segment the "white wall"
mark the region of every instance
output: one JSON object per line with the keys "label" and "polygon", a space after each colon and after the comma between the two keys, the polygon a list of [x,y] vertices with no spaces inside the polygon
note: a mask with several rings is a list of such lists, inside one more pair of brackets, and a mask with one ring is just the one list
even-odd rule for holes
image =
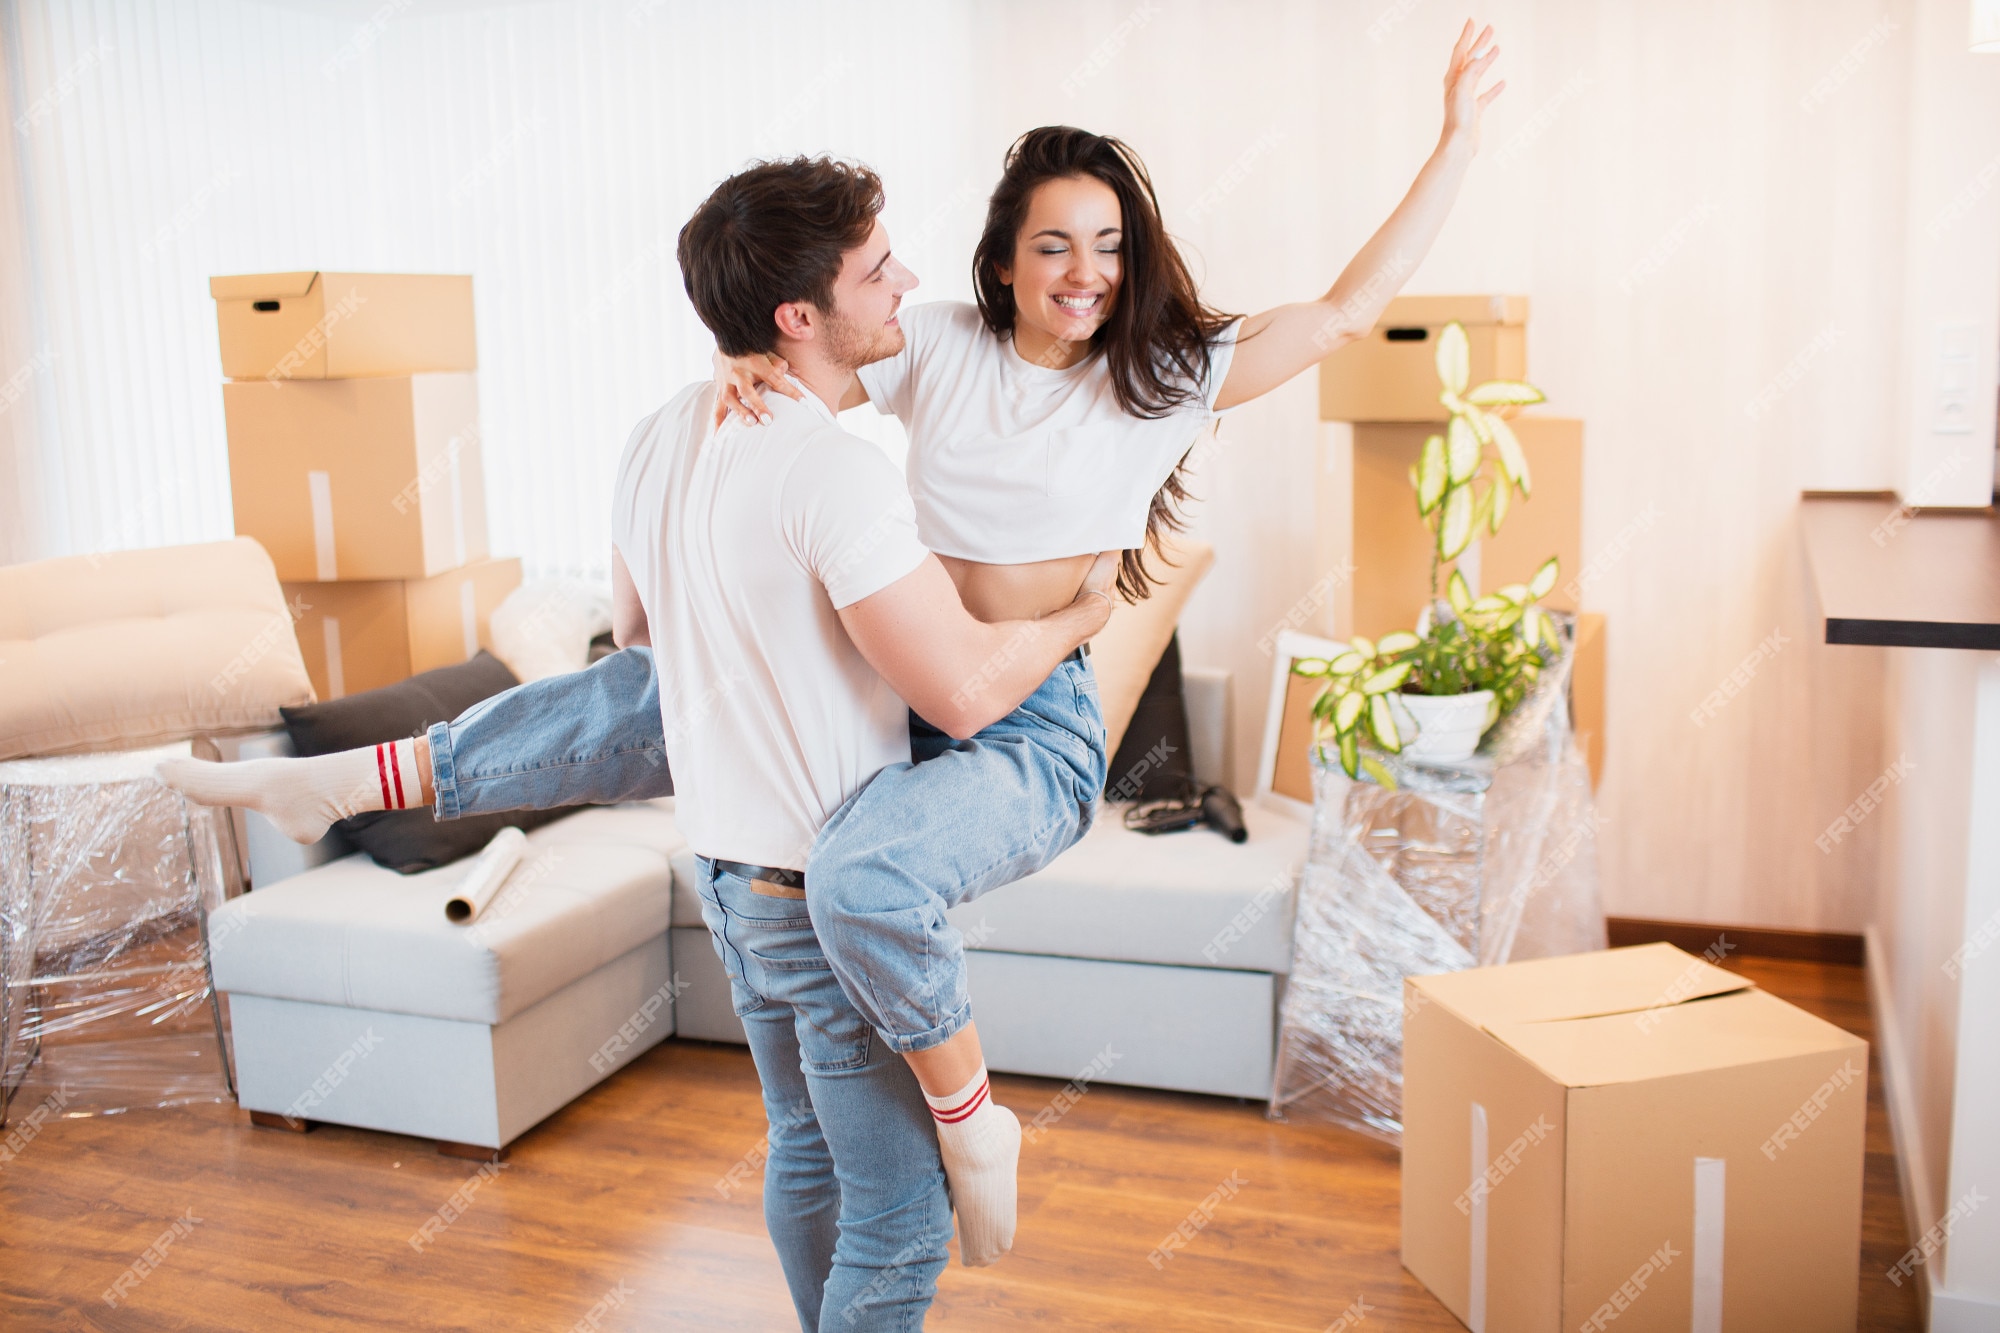
{"label": "white wall", "polygon": [[[1620,914],[1856,931],[1868,918],[1876,828],[1826,856],[1812,842],[1887,762],[1878,728],[1881,663],[1816,647],[1794,513],[1801,490],[1892,488],[1904,464],[1898,401],[1913,22],[1908,4],[1779,0],[1727,5],[1611,6],[1568,0],[1492,4],[1508,83],[1455,217],[1406,290],[1529,292],[1531,377],[1549,393],[1548,410],[1587,421],[1585,553],[1630,546],[1585,598],[1609,616],[1608,771],[1603,785],[1606,903]],[[983,10],[979,35],[989,46],[975,123],[997,142],[1008,129],[1060,118],[1126,136],[1151,164],[1171,222],[1202,259],[1212,300],[1241,311],[1317,293],[1394,203],[1436,139],[1442,69],[1462,11],[1429,3],[1229,7],[1105,0]],[[1200,529],[1219,546],[1219,566],[1183,623],[1190,660],[1232,667],[1240,684],[1238,755],[1254,757],[1268,667],[1254,646],[1322,576],[1311,555],[1314,390],[1309,377],[1234,417],[1207,477]],[[1719,716],[1696,726],[1689,713],[1775,631],[1784,641]]]}

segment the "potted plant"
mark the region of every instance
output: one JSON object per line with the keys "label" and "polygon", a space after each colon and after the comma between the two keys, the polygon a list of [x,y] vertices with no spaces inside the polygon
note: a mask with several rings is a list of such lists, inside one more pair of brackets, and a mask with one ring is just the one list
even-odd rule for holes
{"label": "potted plant", "polygon": [[[1537,602],[1555,585],[1559,565],[1552,556],[1529,581],[1474,598],[1461,572],[1453,570],[1441,599],[1437,597],[1440,567],[1462,554],[1482,525],[1497,534],[1516,491],[1525,500],[1532,485],[1525,457],[1501,411],[1544,400],[1541,392],[1525,382],[1495,380],[1468,389],[1470,348],[1463,327],[1454,321],[1443,330],[1436,355],[1442,403],[1450,414],[1445,432],[1428,438],[1411,474],[1420,515],[1432,533],[1432,602],[1420,611],[1414,631],[1396,631],[1375,642],[1357,635],[1346,651],[1330,659],[1300,659],[1293,672],[1327,680],[1313,707],[1320,745],[1331,744],[1351,779],[1365,772],[1386,787],[1397,785],[1387,767],[1363,749],[1364,741],[1386,753],[1448,763],[1471,757],[1485,731],[1520,702],[1561,648],[1560,630]],[[1498,462],[1499,476],[1488,476],[1488,462]]]}

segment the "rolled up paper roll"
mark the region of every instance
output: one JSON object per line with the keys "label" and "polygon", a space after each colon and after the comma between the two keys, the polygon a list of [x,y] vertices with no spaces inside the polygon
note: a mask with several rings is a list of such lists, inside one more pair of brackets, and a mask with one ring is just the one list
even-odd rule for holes
{"label": "rolled up paper roll", "polygon": [[446,904],[445,913],[449,921],[462,924],[472,920],[491,903],[525,853],[527,839],[522,829],[510,826],[498,832],[476,859],[455,894]]}

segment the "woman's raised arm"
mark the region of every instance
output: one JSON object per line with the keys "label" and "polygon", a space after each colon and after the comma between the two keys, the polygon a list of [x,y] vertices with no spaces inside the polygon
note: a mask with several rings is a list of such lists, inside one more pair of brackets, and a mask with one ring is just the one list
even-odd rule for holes
{"label": "woman's raised arm", "polygon": [[1482,94],[1477,86],[1499,53],[1490,25],[1475,35],[1469,19],[1455,45],[1445,80],[1445,119],[1440,141],[1397,208],[1344,269],[1329,290],[1317,300],[1285,305],[1248,317],[1239,336],[1238,345],[1215,404],[1218,409],[1241,404],[1279,387],[1342,345],[1370,332],[1388,303],[1425,256],[1441,230],[1478,145],[1479,122],[1485,107],[1506,88],[1503,80]]}

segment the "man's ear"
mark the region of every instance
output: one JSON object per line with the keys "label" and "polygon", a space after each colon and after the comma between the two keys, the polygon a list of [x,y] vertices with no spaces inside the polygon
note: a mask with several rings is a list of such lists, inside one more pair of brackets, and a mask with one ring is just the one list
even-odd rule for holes
{"label": "man's ear", "polygon": [[776,307],[773,316],[775,326],[780,336],[795,341],[807,340],[812,338],[816,323],[817,313],[809,304],[801,302],[787,302]]}

